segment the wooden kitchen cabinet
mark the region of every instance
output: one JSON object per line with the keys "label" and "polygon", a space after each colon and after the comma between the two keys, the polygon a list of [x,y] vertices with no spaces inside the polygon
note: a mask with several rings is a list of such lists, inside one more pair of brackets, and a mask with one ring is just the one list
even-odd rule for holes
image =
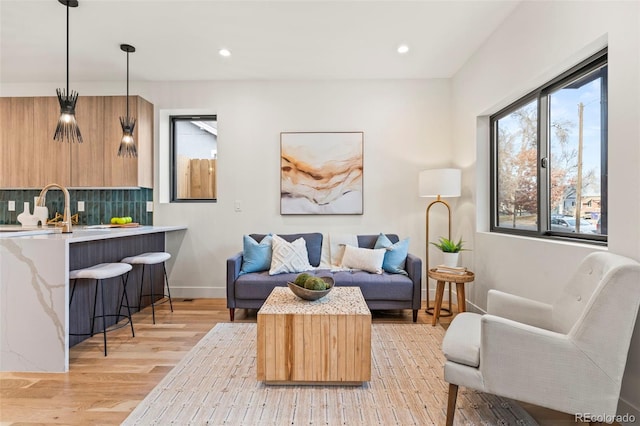
{"label": "wooden kitchen cabinet", "polygon": [[68,187],[153,187],[153,105],[139,96],[130,96],[130,114],[137,119],[134,137],[138,152],[138,158],[117,157],[117,153],[122,135],[119,117],[126,115],[126,96],[79,96],[76,108],[76,117],[84,143],[54,142],[53,136],[60,112],[57,97],[24,97],[0,98],[0,188],[41,188],[50,183],[55,182]]}
{"label": "wooden kitchen cabinet", "polygon": [[77,144],[53,140],[60,113],[60,106],[56,97],[35,97],[33,101],[33,158],[28,167],[32,176],[23,186],[28,187],[36,187],[43,186],[49,183],[57,183],[64,186],[69,186],[71,182],[70,169],[71,171],[70,150],[71,146]]}
{"label": "wooden kitchen cabinet", "polygon": [[[104,177],[106,186],[122,187],[131,186],[137,186],[137,159],[129,157],[118,157],[117,154],[122,137],[122,129],[120,124],[119,117],[126,115],[126,96],[110,96],[104,98],[105,119],[103,152],[104,162]],[[130,115],[137,118],[137,103],[130,96]],[[137,130],[138,124],[136,124],[134,135],[134,141],[138,144]]]}
{"label": "wooden kitchen cabinet", "polygon": [[[105,141],[104,146],[104,177],[106,186],[135,186],[151,188],[153,184],[153,105],[139,96],[130,96],[129,101],[130,115],[138,120],[134,129],[134,138],[138,153],[138,158],[124,157],[118,157],[117,154],[122,136],[122,129],[118,117],[126,115],[126,96],[112,96],[104,98],[105,119],[104,132]],[[106,123],[106,117],[114,117],[110,121]]]}
{"label": "wooden kitchen cabinet", "polygon": [[0,143],[1,159],[0,188],[37,188],[53,182],[68,186],[70,182],[70,148],[68,143],[52,140],[60,113],[57,98],[52,97],[1,98],[0,125],[1,130]]}
{"label": "wooden kitchen cabinet", "polygon": [[154,175],[153,171],[154,157],[153,149],[154,119],[154,105],[139,96],[138,99],[138,113],[137,134],[136,144],[139,153],[138,160],[138,186],[146,188],[153,188],[153,179]]}
{"label": "wooden kitchen cabinet", "polygon": [[83,144],[72,144],[71,149],[71,187],[106,187],[104,177],[104,133],[103,129],[105,120],[104,97],[92,96],[84,96],[78,98],[76,109],[76,119],[79,124],[83,140]]}
{"label": "wooden kitchen cabinet", "polygon": [[36,182],[35,168],[34,166],[35,156],[39,155],[35,149],[33,133],[34,98],[1,98],[0,109],[0,188],[17,188],[35,186]]}

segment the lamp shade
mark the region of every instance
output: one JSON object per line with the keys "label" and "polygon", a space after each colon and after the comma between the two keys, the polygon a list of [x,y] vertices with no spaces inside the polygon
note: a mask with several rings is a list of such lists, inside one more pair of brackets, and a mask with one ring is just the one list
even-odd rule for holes
{"label": "lamp shade", "polygon": [[437,169],[422,171],[419,175],[419,197],[435,197],[439,196],[444,197],[459,197],[461,194],[461,170],[448,168],[449,169]]}

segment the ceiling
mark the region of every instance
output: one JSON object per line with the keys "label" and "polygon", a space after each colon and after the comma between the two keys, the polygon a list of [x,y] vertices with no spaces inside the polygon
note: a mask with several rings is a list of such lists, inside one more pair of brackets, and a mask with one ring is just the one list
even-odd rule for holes
{"label": "ceiling", "polygon": [[[517,6],[519,1],[298,1],[132,0],[79,0],[79,7],[70,9],[70,81],[111,81],[124,79],[126,75],[126,55],[118,46],[123,43],[135,45],[137,51],[130,56],[130,79],[140,81],[264,79],[403,79],[450,78]],[[0,83],[27,83],[61,81],[65,79],[66,8],[56,0],[0,0]],[[395,50],[403,42],[411,48],[402,56]],[[218,54],[220,48],[230,48],[232,56],[225,58]]]}

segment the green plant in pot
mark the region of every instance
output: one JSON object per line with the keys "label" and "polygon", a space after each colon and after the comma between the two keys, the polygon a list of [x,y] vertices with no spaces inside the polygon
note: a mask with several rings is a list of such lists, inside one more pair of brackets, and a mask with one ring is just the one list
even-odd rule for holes
{"label": "green plant in pot", "polygon": [[440,249],[443,253],[443,260],[445,266],[454,267],[458,267],[458,260],[460,251],[467,250],[464,247],[464,243],[461,237],[457,243],[453,240],[448,239],[444,237],[440,237],[438,242],[429,243]]}

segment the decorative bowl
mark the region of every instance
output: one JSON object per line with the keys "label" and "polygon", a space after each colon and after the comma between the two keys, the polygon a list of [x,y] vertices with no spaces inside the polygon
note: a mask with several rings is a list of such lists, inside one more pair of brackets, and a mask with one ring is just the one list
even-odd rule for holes
{"label": "decorative bowl", "polygon": [[331,277],[322,276],[324,277],[319,277],[327,284],[328,288],[325,290],[312,290],[306,289],[295,284],[291,282],[287,282],[289,289],[297,296],[305,300],[313,301],[321,298],[327,295],[331,291],[334,286],[334,279]]}

